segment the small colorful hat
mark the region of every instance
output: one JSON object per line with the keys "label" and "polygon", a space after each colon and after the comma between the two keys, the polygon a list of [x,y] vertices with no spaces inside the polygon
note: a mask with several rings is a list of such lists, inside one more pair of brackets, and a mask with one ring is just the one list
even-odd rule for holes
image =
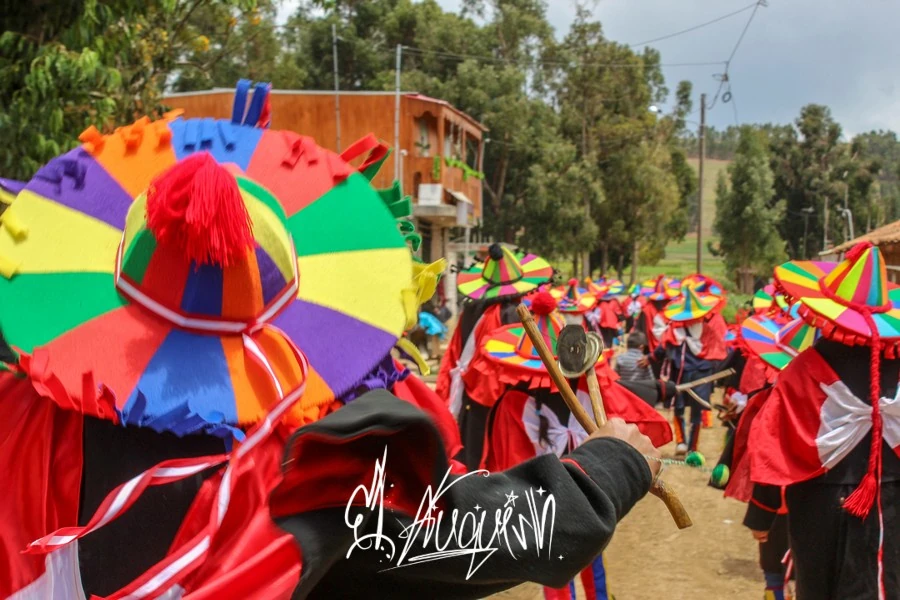
{"label": "small colorful hat", "polygon": [[[22,352],[21,367],[42,392],[67,407],[122,423],[187,434],[197,431],[217,432],[254,423],[281,393],[287,394],[299,384],[295,347],[310,360],[305,396],[290,418],[297,422],[351,390],[387,355],[417,311],[411,308],[419,294],[409,247],[395,216],[405,211],[393,194],[377,192],[362,169],[373,167],[367,159],[357,170],[341,157],[292,132],[265,130],[243,120],[243,113],[231,120],[165,118],[152,123],[147,117],[105,136],[92,129],[82,134],[83,145],[46,164],[17,196],[9,209],[29,230],[21,241],[0,228],[0,257],[16,268],[0,277],[4,336]],[[219,210],[229,215],[223,227],[206,226],[222,217]],[[220,206],[214,199],[231,198]]]}
{"label": "small colorful hat", "polygon": [[677,298],[680,294],[679,290],[674,288],[669,285],[671,280],[662,275],[653,280],[646,281],[643,285],[644,293],[650,301],[667,301]]}
{"label": "small colorful hat", "polygon": [[591,310],[597,304],[597,298],[586,289],[579,286],[578,280],[573,278],[569,280],[567,285],[554,288],[550,291],[551,296],[558,301],[558,309],[561,313],[568,314],[582,314]]}
{"label": "small colorful hat", "polygon": [[634,284],[638,286],[637,290],[641,296],[647,297],[655,291],[657,283],[657,279],[650,279],[642,281],[640,284]]}
{"label": "small colorful hat", "polygon": [[597,282],[593,284],[593,289],[591,290],[598,300],[603,301],[611,300],[625,294],[625,285],[620,281],[616,279],[606,279],[601,282]]}
{"label": "small colorful hat", "polygon": [[602,293],[606,280],[605,278],[601,278],[595,281],[588,277],[584,278],[584,285],[588,292],[595,295]]}
{"label": "small colorful hat", "polygon": [[755,312],[760,313],[765,313],[774,310],[787,311],[790,306],[782,293],[778,292],[774,285],[770,284],[758,290],[754,295],[752,301],[752,307]]}
{"label": "small colorful hat", "polygon": [[721,284],[711,277],[701,274],[694,274],[686,277],[682,280],[681,285],[682,289],[689,287],[701,294],[711,294],[721,296],[725,296],[724,288]]}
{"label": "small colorful hat", "polygon": [[697,294],[691,287],[683,288],[681,298],[672,301],[664,308],[663,313],[667,320],[681,325],[685,325],[700,321],[721,305],[719,296],[708,295],[702,296]]}
{"label": "small colorful hat", "polygon": [[900,288],[888,282],[884,261],[878,248],[865,241],[851,249],[840,264],[808,261],[793,261],[775,268],[776,285],[790,298],[800,303],[799,314],[811,324],[820,329],[825,337],[849,345],[869,345],[874,338],[887,343],[886,347],[892,351],[900,341]]}
{"label": "small colorful hat", "polygon": [[819,331],[801,319],[797,318],[784,325],[766,315],[754,315],[745,320],[741,326],[740,335],[745,347],[769,365],[779,370],[783,370],[793,358],[803,351],[812,346],[819,337]]}
{"label": "small colorful hat", "polygon": [[553,269],[546,260],[533,254],[514,253],[504,246],[495,243],[490,246],[487,259],[482,263],[477,264],[457,274],[457,286],[460,293],[473,300],[498,298],[506,296],[518,296],[533,290],[553,277]]}

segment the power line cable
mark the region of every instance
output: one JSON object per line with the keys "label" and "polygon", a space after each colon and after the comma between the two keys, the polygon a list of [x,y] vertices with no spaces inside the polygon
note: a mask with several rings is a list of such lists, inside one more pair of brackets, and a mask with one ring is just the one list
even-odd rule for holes
{"label": "power line cable", "polygon": [[767,6],[766,0],[758,0],[755,4],[753,10],[730,55],[726,62],[730,67],[730,65],[748,30],[761,4],[762,5]]}
{"label": "power line cable", "polygon": [[[733,100],[733,95],[731,91],[729,73],[731,64],[760,6],[768,6],[767,0],[758,0],[753,6],[753,11],[752,11],[728,58],[725,62],[725,72],[717,76],[719,78],[720,84],[712,101],[707,107],[710,110],[714,107],[719,99],[723,89],[727,85],[727,89],[722,98],[723,103],[727,103]],[[736,106],[735,109],[735,118],[737,118]]]}
{"label": "power line cable", "polygon": [[636,43],[629,44],[629,47],[634,47],[661,41],[673,38],[702,28],[716,23],[742,13],[753,8],[759,4],[755,2],[740,9],[706,22],[667,35]]}
{"label": "power line cable", "polygon": [[[437,51],[408,46],[402,46],[403,52],[410,52],[424,55],[427,54],[463,60],[469,59],[487,62],[514,64],[537,64],[557,66],[566,66],[574,63],[539,59],[512,59]],[[605,67],[614,68],[644,68],[645,64],[632,62],[610,63],[577,62],[581,66]],[[721,61],[708,61],[706,62],[660,63],[660,67],[681,67],[716,66],[725,64]]]}

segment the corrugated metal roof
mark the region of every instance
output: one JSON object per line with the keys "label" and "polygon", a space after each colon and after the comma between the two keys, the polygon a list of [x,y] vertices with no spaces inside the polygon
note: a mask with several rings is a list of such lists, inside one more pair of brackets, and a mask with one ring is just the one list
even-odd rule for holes
{"label": "corrugated metal roof", "polygon": [[858,243],[865,241],[869,241],[874,245],[879,245],[890,244],[900,242],[900,221],[895,221],[835,247],[825,252],[834,253],[840,253],[848,250]]}

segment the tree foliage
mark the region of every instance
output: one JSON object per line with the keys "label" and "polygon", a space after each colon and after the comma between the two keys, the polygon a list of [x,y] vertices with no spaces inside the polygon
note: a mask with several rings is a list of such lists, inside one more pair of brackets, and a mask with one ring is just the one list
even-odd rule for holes
{"label": "tree foliage", "polygon": [[716,217],[713,230],[721,237],[716,252],[724,256],[727,270],[743,292],[751,292],[754,275],[769,272],[771,268],[785,257],[785,245],[777,230],[784,211],[784,202],[774,201],[775,189],[765,135],[748,127],[742,127],[734,159],[727,169],[728,176],[720,172],[716,193]]}
{"label": "tree foliage", "polygon": [[[77,144],[77,136],[91,124],[107,132],[116,124],[130,121],[140,115],[160,113],[160,98],[170,77],[176,72],[207,71],[233,48],[226,44],[239,21],[239,16],[252,13],[256,4],[251,0],[88,0],[76,2],[65,1],[50,3],[6,3],[4,18],[7,27],[0,36],[0,136],[4,141],[0,156],[0,174],[11,178],[28,179],[42,163]],[[207,52],[202,60],[188,61],[187,57],[209,46],[211,37],[226,45],[216,52]],[[200,16],[216,10],[224,20],[215,27]]]}

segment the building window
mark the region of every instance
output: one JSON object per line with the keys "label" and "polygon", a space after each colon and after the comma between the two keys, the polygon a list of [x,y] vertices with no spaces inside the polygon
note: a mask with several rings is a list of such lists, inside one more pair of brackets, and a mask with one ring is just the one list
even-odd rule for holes
{"label": "building window", "polygon": [[436,150],[435,146],[437,142],[436,127],[436,119],[428,113],[426,113],[415,119],[416,132],[415,151],[417,157],[430,157]]}
{"label": "building window", "polygon": [[466,163],[471,169],[478,170],[479,165],[478,162],[478,158],[479,144],[477,139],[467,135],[465,136],[466,144]]}
{"label": "building window", "polygon": [[444,142],[443,155],[445,158],[453,156],[452,155],[453,146],[454,142],[453,137],[454,133],[452,125],[449,121],[445,121]]}

